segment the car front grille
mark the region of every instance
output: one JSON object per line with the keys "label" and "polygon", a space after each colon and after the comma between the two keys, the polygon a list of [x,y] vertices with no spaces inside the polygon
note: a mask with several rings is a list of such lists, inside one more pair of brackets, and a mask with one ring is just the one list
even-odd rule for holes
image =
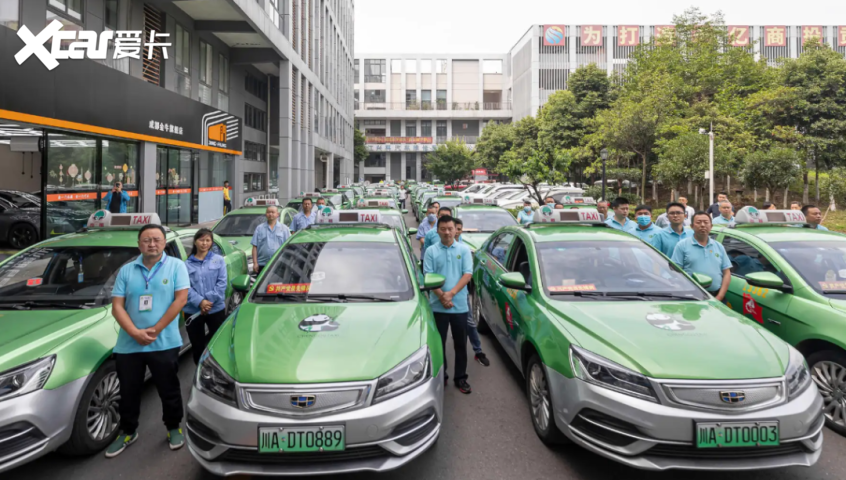
{"label": "car front grille", "polygon": [[749,384],[718,384],[714,382],[683,384],[668,383],[663,386],[670,401],[682,405],[696,407],[707,410],[734,411],[738,412],[755,410],[778,404],[784,400],[783,382],[779,381]]}
{"label": "car front grille", "polygon": [[781,456],[799,453],[805,453],[805,450],[799,442],[792,442],[777,446],[763,447],[733,448],[697,448],[693,446],[673,445],[657,445],[648,450],[644,455],[671,458],[678,458],[712,460],[726,460],[763,458]]}
{"label": "car front grille", "polygon": [[284,416],[308,416],[359,408],[366,402],[372,386],[367,383],[352,384],[325,385],[312,387],[298,385],[294,387],[283,386],[261,385],[243,386],[241,396],[246,407],[252,410],[274,413]]}
{"label": "car front grille", "polygon": [[254,450],[244,450],[230,449],[214,461],[221,461],[239,463],[285,465],[298,465],[315,463],[326,464],[324,463],[357,461],[384,458],[391,456],[389,452],[376,445],[370,446],[349,448],[345,451],[335,452],[284,453],[276,454],[261,454]]}
{"label": "car front grille", "polygon": [[27,422],[20,422],[3,427],[0,431],[0,459],[13,457],[18,453],[23,453],[46,438],[44,434],[34,426]]}

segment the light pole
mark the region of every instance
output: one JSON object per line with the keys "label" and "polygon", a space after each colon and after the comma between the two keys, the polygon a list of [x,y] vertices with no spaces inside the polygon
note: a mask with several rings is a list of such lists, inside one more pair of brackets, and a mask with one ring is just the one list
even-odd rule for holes
{"label": "light pole", "polygon": [[602,162],[602,195],[601,200],[605,201],[606,197],[606,162],[608,157],[608,153],[607,149],[603,148],[600,153]]}
{"label": "light pole", "polygon": [[713,130],[713,124],[711,122],[710,131],[706,131],[703,127],[699,129],[699,134],[705,135],[709,135],[709,206],[713,204],[714,200],[714,140],[715,136]]}

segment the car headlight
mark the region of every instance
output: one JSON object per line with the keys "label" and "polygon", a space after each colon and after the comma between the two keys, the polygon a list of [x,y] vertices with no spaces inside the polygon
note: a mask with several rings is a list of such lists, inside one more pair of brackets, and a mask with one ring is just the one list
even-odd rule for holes
{"label": "car headlight", "polygon": [[594,384],[622,393],[653,402],[658,403],[657,397],[649,379],[643,375],[578,347],[571,345],[570,354],[573,371],[576,377],[586,382]]}
{"label": "car headlight", "polygon": [[811,385],[811,377],[808,366],[802,354],[792,346],[788,346],[790,351],[789,362],[785,375],[788,386],[788,398],[792,399],[804,392]]}
{"label": "car headlight", "polygon": [[56,356],[51,354],[51,356],[40,359],[0,373],[0,401],[6,400],[39,390],[43,388],[50,376],[55,364]]}
{"label": "car headlight", "polygon": [[377,384],[373,403],[394,397],[420,385],[431,377],[431,367],[430,354],[427,346],[424,346],[387,373],[379,378]]}
{"label": "car headlight", "polygon": [[225,372],[214,360],[207,350],[201,358],[196,375],[196,385],[199,390],[207,394],[233,406],[237,406],[234,379]]}

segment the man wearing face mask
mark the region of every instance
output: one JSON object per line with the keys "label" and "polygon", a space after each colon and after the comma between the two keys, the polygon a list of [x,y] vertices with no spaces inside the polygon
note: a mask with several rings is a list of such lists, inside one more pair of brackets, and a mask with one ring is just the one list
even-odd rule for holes
{"label": "man wearing face mask", "polygon": [[532,209],[530,200],[526,199],[523,203],[524,203],[522,210],[518,213],[518,221],[521,225],[525,225],[533,223],[533,217],[534,213]]}
{"label": "man wearing face mask", "polygon": [[[437,243],[439,240],[438,228],[437,226],[438,224],[437,219],[432,229],[428,231],[424,238],[424,242],[421,248],[421,258],[424,258],[425,253],[426,249]],[[437,218],[439,219],[446,215],[451,215],[451,210],[447,207],[442,207],[438,209]]]}
{"label": "man wearing face mask", "polygon": [[549,196],[550,197],[546,197],[545,201],[544,201],[546,205],[550,205],[549,206],[554,208],[554,207],[556,203],[553,197]]}
{"label": "man wearing face mask", "polygon": [[[415,238],[420,242],[421,250],[425,243],[425,238],[427,233],[434,228],[437,218],[435,213],[436,211],[434,204],[432,204],[427,207],[427,213],[423,220],[420,224]],[[421,252],[421,259],[423,258]]]}
{"label": "man wearing face mask", "polygon": [[656,246],[656,242],[660,237],[662,230],[652,222],[652,210],[650,206],[646,205],[638,205],[636,208],[636,216],[637,228],[633,231],[634,235],[641,239],[641,240],[654,246]]}

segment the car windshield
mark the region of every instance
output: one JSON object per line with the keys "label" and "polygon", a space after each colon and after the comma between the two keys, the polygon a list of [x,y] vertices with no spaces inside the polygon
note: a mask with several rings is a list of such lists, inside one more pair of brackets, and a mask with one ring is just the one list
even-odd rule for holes
{"label": "car windshield", "polygon": [[339,193],[340,194],[330,194],[322,195],[322,197],[326,199],[329,204],[336,207],[340,207],[343,203],[343,195]]}
{"label": "car windshield", "polygon": [[455,197],[453,198],[433,200],[436,201],[440,204],[440,208],[445,208],[443,207],[449,208],[454,212],[455,207],[461,204],[461,201],[459,197]]}
{"label": "car windshield", "polygon": [[415,293],[399,246],[395,244],[354,242],[288,243],[282,250],[256,290],[258,298],[296,297],[300,301],[304,296],[321,298],[332,297],[342,300],[346,297],[364,297],[387,301],[402,301],[412,299]]}
{"label": "car windshield", "polygon": [[289,200],[285,206],[285,208],[291,208],[298,211],[301,209],[302,205],[302,199],[291,199],[293,200]]}
{"label": "car windshield", "polygon": [[237,214],[233,215],[227,215],[217,223],[212,232],[222,237],[235,236],[252,236],[259,225],[267,221],[264,214]]}
{"label": "car windshield", "polygon": [[345,190],[347,191],[342,192],[345,197],[351,202],[353,202],[355,199],[355,195],[354,191],[350,190]]}
{"label": "car windshield", "polygon": [[593,299],[602,296],[614,296],[635,299],[653,294],[657,297],[670,296],[681,299],[702,300],[707,298],[706,294],[667,259],[642,242],[605,241],[568,242],[537,243],[544,290],[558,300],[589,297]]}
{"label": "car windshield", "polygon": [[[381,216],[382,222],[402,232],[404,231],[405,225],[402,215],[389,213],[386,211],[382,211]],[[393,212],[397,212],[395,209]]]}
{"label": "car windshield", "polygon": [[99,306],[109,303],[116,274],[123,265],[137,258],[139,254],[137,247],[48,247],[30,249],[10,259],[0,267],[0,308],[13,304],[36,302],[28,307],[38,308],[37,302],[67,303],[73,306]]}
{"label": "car windshield", "polygon": [[463,231],[468,232],[493,232],[505,226],[515,225],[517,222],[513,215],[504,211],[469,211],[465,210],[459,212],[458,218],[462,220],[463,224]]}
{"label": "car windshield", "polygon": [[846,240],[831,240],[829,241],[779,242],[770,244],[800,275],[810,287],[819,293],[846,300]]}
{"label": "car windshield", "polygon": [[497,192],[489,197],[493,199],[504,199],[513,196],[518,196],[522,194],[526,194],[524,190],[505,189],[501,191]]}

